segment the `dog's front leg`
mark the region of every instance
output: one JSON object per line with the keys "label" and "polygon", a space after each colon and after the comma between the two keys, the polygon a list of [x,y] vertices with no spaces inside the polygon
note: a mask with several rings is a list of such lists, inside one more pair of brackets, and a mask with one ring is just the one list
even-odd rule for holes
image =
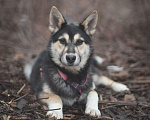
{"label": "dog's front leg", "polygon": [[90,115],[94,117],[100,117],[101,115],[100,110],[98,108],[98,95],[96,91],[92,90],[93,91],[90,91],[87,97],[87,101],[86,106],[85,113]]}
{"label": "dog's front leg", "polygon": [[63,110],[62,112],[63,104],[61,99],[58,95],[54,94],[50,94],[42,92],[39,94],[39,97],[43,103],[47,104],[48,106],[49,110],[54,109],[60,109],[58,110],[48,111],[47,114],[47,116],[52,117],[54,117],[58,119],[62,119],[63,117]]}

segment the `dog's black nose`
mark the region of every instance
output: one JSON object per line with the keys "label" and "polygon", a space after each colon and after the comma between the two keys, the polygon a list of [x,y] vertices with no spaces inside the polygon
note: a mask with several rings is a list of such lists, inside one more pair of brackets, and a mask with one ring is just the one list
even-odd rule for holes
{"label": "dog's black nose", "polygon": [[66,55],[66,58],[67,62],[71,64],[75,62],[76,58],[76,56],[74,55]]}

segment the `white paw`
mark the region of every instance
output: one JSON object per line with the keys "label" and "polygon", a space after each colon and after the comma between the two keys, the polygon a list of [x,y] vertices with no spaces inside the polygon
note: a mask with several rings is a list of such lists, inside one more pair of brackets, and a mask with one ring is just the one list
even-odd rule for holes
{"label": "white paw", "polygon": [[85,113],[86,114],[87,114],[94,117],[100,117],[101,116],[101,112],[97,109],[98,110],[90,108],[86,108]]}
{"label": "white paw", "polygon": [[48,111],[46,115],[51,118],[54,117],[58,119],[63,119],[63,113],[61,108],[60,110]]}
{"label": "white paw", "polygon": [[129,88],[125,85],[120,83],[114,82],[111,86],[112,89],[116,92],[129,91]]}

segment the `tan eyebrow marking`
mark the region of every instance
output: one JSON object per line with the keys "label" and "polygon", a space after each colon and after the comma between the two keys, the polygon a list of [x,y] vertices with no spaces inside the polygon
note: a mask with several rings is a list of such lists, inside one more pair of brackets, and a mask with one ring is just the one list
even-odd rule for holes
{"label": "tan eyebrow marking", "polygon": [[58,39],[64,38],[64,36],[60,36]]}
{"label": "tan eyebrow marking", "polygon": [[66,33],[63,34],[63,35],[58,38],[59,39],[65,38],[65,39],[68,44],[69,40],[69,35]]}
{"label": "tan eyebrow marking", "polygon": [[66,40],[67,44],[69,41],[69,35],[66,33],[63,34],[63,35]]}
{"label": "tan eyebrow marking", "polygon": [[74,42],[75,44],[77,40],[80,39],[84,41],[84,39],[79,35],[81,34],[75,34],[74,37]]}

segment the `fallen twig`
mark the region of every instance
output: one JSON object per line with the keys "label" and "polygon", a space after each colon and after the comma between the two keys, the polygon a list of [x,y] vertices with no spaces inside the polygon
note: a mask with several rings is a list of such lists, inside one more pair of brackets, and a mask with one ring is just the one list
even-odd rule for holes
{"label": "fallen twig", "polygon": [[37,99],[35,100],[30,102],[34,102],[39,101],[45,99],[49,99],[49,97],[44,98]]}
{"label": "fallen twig", "polygon": [[21,91],[25,88],[26,84],[24,84],[17,93],[17,95],[19,95]]}
{"label": "fallen twig", "polygon": [[[110,120],[114,120],[114,118],[109,117],[105,116],[101,116],[100,119],[105,119]],[[99,119],[99,118],[98,117],[98,119]]]}
{"label": "fallen twig", "polygon": [[132,106],[137,106],[150,107],[150,103],[143,103],[131,102],[117,101],[110,101],[100,100],[99,103],[108,104],[115,104],[119,105]]}
{"label": "fallen twig", "polygon": [[119,105],[111,105],[113,106],[102,107],[101,110],[108,109],[114,107],[121,106]]}
{"label": "fallen twig", "polygon": [[131,81],[128,83],[133,83],[142,84],[146,83],[144,84],[150,84],[150,80],[144,80],[140,81],[138,80],[136,81]]}
{"label": "fallen twig", "polygon": [[19,100],[23,98],[29,94],[26,94],[14,100],[14,102]]}
{"label": "fallen twig", "polygon": [[[26,85],[27,84],[24,84],[17,93],[18,96],[22,90],[23,90]],[[10,104],[13,102],[15,98],[14,99],[13,97],[9,103]]]}
{"label": "fallen twig", "polygon": [[36,111],[35,112],[35,113],[43,117],[44,117],[46,116]]}
{"label": "fallen twig", "polygon": [[[60,110],[62,108],[55,108],[57,109],[53,109],[43,110],[44,109],[40,110],[35,110],[36,112],[45,111],[49,111]],[[34,110],[24,110],[24,112],[29,112]]]}

